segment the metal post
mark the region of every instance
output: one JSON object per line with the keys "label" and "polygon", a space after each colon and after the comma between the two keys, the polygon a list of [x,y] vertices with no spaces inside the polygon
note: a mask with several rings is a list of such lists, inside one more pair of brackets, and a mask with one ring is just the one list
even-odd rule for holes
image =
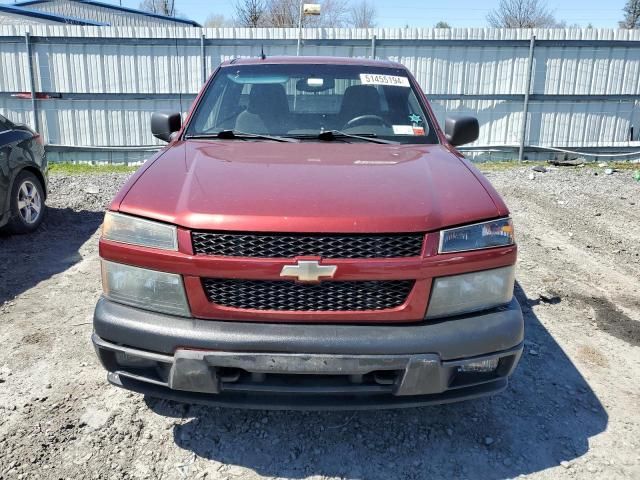
{"label": "metal post", "polygon": [[35,131],[39,132],[39,122],[37,109],[36,96],[36,90],[34,70],[32,55],[32,42],[31,37],[29,32],[25,32],[25,41],[30,88],[31,98],[31,107],[33,118],[33,126]]}
{"label": "metal post", "polygon": [[205,51],[205,34],[201,32],[200,45],[201,67],[202,83],[204,84],[206,82],[207,78],[206,62]]}
{"label": "metal post", "polygon": [[528,63],[528,68],[525,93],[524,92],[523,114],[522,127],[520,137],[520,141],[518,159],[521,163],[523,161],[525,142],[525,138],[527,133],[528,119],[528,113],[529,99],[532,80],[535,43],[535,35],[532,35],[530,41]]}
{"label": "metal post", "polygon": [[303,0],[300,0],[299,15],[298,30],[297,49],[296,56],[300,55],[302,36],[302,29],[303,7]]}
{"label": "metal post", "polygon": [[371,58],[375,60],[376,58],[376,35],[374,34],[371,39]]}

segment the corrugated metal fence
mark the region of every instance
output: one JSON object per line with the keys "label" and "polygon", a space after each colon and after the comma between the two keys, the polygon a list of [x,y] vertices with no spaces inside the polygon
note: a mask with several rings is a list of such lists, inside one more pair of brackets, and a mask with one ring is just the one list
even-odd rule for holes
{"label": "corrugated metal fence", "polygon": [[[640,30],[551,29],[531,30],[466,29],[306,29],[303,54],[385,58],[398,61],[410,68],[431,100],[440,122],[449,113],[470,113],[480,118],[481,137],[471,148],[484,153],[506,145],[516,150],[522,142],[527,156],[541,146],[584,150],[624,152],[638,147],[640,120]],[[148,126],[151,113],[157,110],[187,110],[204,80],[223,60],[245,56],[258,56],[262,47],[268,55],[295,55],[297,34],[296,29],[244,29],[152,28],[0,25],[0,112],[15,120],[37,126],[51,145],[53,159],[113,161],[136,161],[147,156],[152,147],[161,144],[151,137]]]}

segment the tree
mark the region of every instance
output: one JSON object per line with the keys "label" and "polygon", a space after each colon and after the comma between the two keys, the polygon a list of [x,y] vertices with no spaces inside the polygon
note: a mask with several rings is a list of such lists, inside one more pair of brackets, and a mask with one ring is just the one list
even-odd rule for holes
{"label": "tree", "polygon": [[323,0],[321,7],[321,14],[319,17],[315,17],[316,19],[317,26],[322,27],[331,27],[338,28],[347,26],[349,23],[350,9],[348,0]]}
{"label": "tree", "polygon": [[570,24],[568,24],[566,20],[562,20],[560,21],[556,21],[555,25],[553,25],[553,28],[570,28],[577,29],[582,28],[580,24],[576,23]]}
{"label": "tree", "polygon": [[628,0],[623,10],[625,14],[624,20],[619,23],[620,28],[631,29],[635,29],[640,28],[640,0]]}
{"label": "tree", "polygon": [[350,24],[356,28],[372,28],[376,26],[377,10],[374,4],[367,0],[360,0],[359,2],[352,6],[350,13],[351,19]]}
{"label": "tree", "polygon": [[235,14],[235,22],[242,27],[258,27],[263,25],[265,18],[267,12],[265,2],[264,0],[239,0],[234,4]]}
{"label": "tree", "polygon": [[[345,26],[348,22],[349,4],[348,0],[323,0],[322,2],[306,0],[304,3],[320,3],[321,7],[321,15],[317,16],[312,16],[302,15],[302,27],[340,27]],[[300,16],[300,4],[299,0],[267,0],[267,25],[275,27],[297,27]]]}
{"label": "tree", "polygon": [[[269,0],[267,7],[267,22],[269,26],[286,28],[289,27],[294,27],[298,25],[299,11],[299,2],[296,0]],[[303,26],[308,26],[307,16],[302,17]]]}
{"label": "tree", "polygon": [[556,27],[558,24],[552,12],[548,9],[544,0],[500,0],[498,7],[490,12],[487,16],[487,21],[492,27],[499,28],[543,28]]}
{"label": "tree", "polygon": [[449,29],[452,27],[445,21],[438,21],[440,22],[436,23],[435,28]]}
{"label": "tree", "polygon": [[[300,0],[236,0],[234,20],[237,25],[247,27],[270,27],[293,28],[298,26],[300,15]],[[321,15],[317,16],[302,15],[302,27],[340,27],[351,26],[365,28],[374,27],[377,10],[370,0],[360,0],[358,4],[352,5],[349,0],[304,0],[304,3],[319,3],[321,7]]]}
{"label": "tree", "polygon": [[175,0],[143,0],[139,7],[141,10],[160,15],[171,16],[175,16]]}
{"label": "tree", "polygon": [[204,27],[211,28],[220,28],[232,26],[232,22],[229,21],[224,15],[220,14],[212,14],[207,17],[204,24]]}

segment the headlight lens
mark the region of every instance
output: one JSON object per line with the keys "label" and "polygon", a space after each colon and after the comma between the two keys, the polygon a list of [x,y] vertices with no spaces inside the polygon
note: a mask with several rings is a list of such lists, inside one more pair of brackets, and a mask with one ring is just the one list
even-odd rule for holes
{"label": "headlight lens", "polygon": [[512,221],[509,217],[497,220],[440,231],[440,240],[439,253],[445,253],[465,251],[489,248],[502,246],[506,246],[514,244],[514,233]]}
{"label": "headlight lens", "polygon": [[512,299],[515,277],[515,265],[500,268],[451,276],[436,278],[433,283],[431,297],[426,315],[428,319],[465,313],[482,310],[509,303]]}
{"label": "headlight lens", "polygon": [[191,316],[186,297],[181,275],[156,271],[102,260],[102,279],[104,296],[114,301],[148,310],[182,316]]}
{"label": "headlight lens", "polygon": [[170,250],[177,250],[177,230],[175,226],[165,224],[118,213],[112,212],[106,212],[104,220],[102,234],[103,238],[112,241],[148,247]]}

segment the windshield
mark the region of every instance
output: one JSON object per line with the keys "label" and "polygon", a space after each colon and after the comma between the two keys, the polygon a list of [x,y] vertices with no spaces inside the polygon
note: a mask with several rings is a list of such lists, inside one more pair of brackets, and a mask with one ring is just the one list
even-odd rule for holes
{"label": "windshield", "polygon": [[325,139],[339,138],[343,141],[363,141],[348,135],[377,137],[403,143],[437,143],[437,137],[404,69],[352,65],[264,64],[260,65],[232,65],[221,68],[208,87],[191,120],[186,132],[187,136],[212,136],[230,130],[240,134],[247,134],[316,139],[324,132],[330,131],[346,135],[320,136]]}

